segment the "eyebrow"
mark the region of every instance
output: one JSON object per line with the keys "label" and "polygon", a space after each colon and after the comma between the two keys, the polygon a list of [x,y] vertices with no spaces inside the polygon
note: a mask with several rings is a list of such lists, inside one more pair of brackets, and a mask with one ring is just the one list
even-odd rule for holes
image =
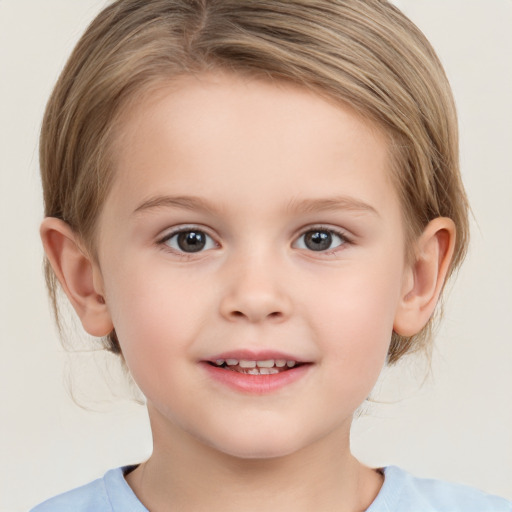
{"label": "eyebrow", "polygon": [[336,197],[316,199],[306,199],[300,200],[292,199],[288,206],[288,211],[299,211],[305,213],[313,213],[325,211],[331,211],[344,210],[365,213],[369,213],[380,216],[376,209],[372,206],[358,199],[348,196],[336,196]]}
{"label": "eyebrow", "polygon": [[[379,214],[375,208],[365,202],[349,196],[335,196],[337,197],[314,199],[301,199],[303,200],[292,199],[287,206],[287,212],[292,212],[313,213],[325,211],[329,211],[344,210],[365,213],[370,213],[379,216]],[[204,199],[196,196],[175,196],[159,195],[150,198],[142,203],[134,210],[134,214],[153,209],[165,207],[178,208],[197,211],[203,211],[207,213],[213,214],[217,212],[217,208]]]}
{"label": "eyebrow", "polygon": [[216,208],[204,199],[193,196],[175,196],[159,195],[149,198],[136,208],[133,213],[136,214],[147,210],[165,207],[181,208],[191,210],[200,210],[209,213],[216,213]]}

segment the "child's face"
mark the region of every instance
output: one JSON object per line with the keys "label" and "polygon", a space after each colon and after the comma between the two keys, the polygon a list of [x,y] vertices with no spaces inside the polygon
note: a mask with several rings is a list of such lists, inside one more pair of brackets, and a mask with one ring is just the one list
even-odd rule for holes
{"label": "child's face", "polygon": [[[147,399],[157,445],[169,434],[185,442],[199,442],[240,457],[267,457],[289,454],[323,439],[347,442],[352,415],[372,389],[384,363],[407,271],[404,259],[404,234],[399,203],[387,170],[387,146],[381,133],[352,114],[298,87],[217,74],[197,78],[185,77],[140,105],[127,119],[118,150],[117,175],[99,223],[97,280],[102,286],[127,365]],[[308,363],[275,375],[253,376],[214,366],[216,359],[285,359]],[[173,236],[178,228],[186,233]]]}

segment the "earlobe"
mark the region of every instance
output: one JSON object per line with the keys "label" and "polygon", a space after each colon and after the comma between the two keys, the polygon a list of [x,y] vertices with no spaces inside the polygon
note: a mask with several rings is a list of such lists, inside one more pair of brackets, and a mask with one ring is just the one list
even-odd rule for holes
{"label": "earlobe", "polygon": [[394,330],[397,334],[408,337],[416,334],[425,326],[432,315],[444,285],[453,255],[456,232],[454,223],[450,218],[438,217],[429,223],[417,241],[415,259],[407,269],[404,277],[400,300],[394,322]]}
{"label": "earlobe", "polygon": [[111,332],[113,327],[109,311],[103,296],[102,282],[98,267],[82,248],[76,235],[67,223],[57,218],[47,217],[42,222],[40,232],[46,255],[63,289],[80,319],[85,330],[90,334],[98,337],[105,336]]}

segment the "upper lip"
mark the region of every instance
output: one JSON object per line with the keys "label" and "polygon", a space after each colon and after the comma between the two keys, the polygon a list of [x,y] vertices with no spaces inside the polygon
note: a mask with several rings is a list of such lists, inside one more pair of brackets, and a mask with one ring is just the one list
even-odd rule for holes
{"label": "upper lip", "polygon": [[310,362],[294,355],[273,350],[260,350],[240,349],[238,350],[228,351],[217,354],[211,357],[206,358],[205,361],[212,362],[219,360],[235,359],[238,360],[261,361],[270,360],[279,360],[294,361],[300,363]]}

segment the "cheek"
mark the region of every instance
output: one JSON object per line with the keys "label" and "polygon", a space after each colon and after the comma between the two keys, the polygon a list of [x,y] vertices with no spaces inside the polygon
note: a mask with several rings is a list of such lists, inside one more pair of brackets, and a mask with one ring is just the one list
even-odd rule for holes
{"label": "cheek", "polygon": [[[197,335],[200,325],[199,319],[207,308],[208,298],[198,293],[196,287],[187,280],[188,286],[154,262],[152,265],[138,265],[131,268],[118,268],[110,272],[111,279],[106,285],[113,323],[117,333],[126,362],[136,382],[143,388],[145,379],[165,370],[174,362],[192,357],[193,342]],[[175,370],[179,375],[180,367],[176,365]],[[135,269],[144,269],[142,272]]]}
{"label": "cheek", "polygon": [[401,268],[382,265],[362,265],[359,270],[353,267],[344,275],[324,286],[322,300],[315,300],[322,295],[320,289],[310,290],[311,296],[306,307],[312,313],[307,317],[316,325],[318,342],[322,347],[322,351],[333,355],[326,364],[338,365],[343,374],[339,376],[349,386],[357,387],[359,382],[370,390],[378,377],[385,362],[392,333],[394,320],[400,294]]}

